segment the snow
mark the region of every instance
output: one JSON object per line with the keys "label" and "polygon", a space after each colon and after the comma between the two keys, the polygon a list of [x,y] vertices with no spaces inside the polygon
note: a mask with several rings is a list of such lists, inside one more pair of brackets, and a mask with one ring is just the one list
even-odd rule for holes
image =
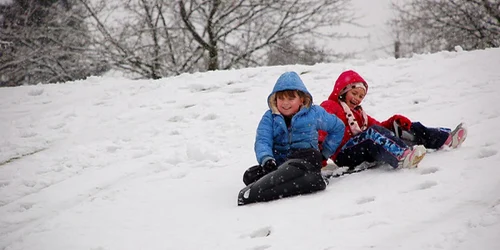
{"label": "snow", "polygon": [[[500,249],[500,169],[499,165],[500,135],[500,111],[497,107],[497,99],[500,94],[500,48],[480,51],[441,52],[437,54],[417,55],[409,59],[381,59],[374,61],[357,60],[340,64],[296,65],[189,74],[157,80],[130,80],[118,77],[95,77],[65,84],[0,88],[0,249],[10,250],[51,249],[93,250],[160,249],[360,249],[422,249],[487,250]],[[266,99],[279,75],[288,70],[298,71],[318,104],[327,98],[338,75],[345,69],[355,69],[371,84],[363,106],[372,117],[383,120],[397,112],[430,126],[454,127],[460,122],[465,122],[469,130],[468,140],[458,149],[429,152],[418,168],[393,170],[384,167],[334,179],[324,192],[238,207],[237,194],[244,186],[241,179],[244,170],[256,163],[253,147],[256,125],[267,108]]]}

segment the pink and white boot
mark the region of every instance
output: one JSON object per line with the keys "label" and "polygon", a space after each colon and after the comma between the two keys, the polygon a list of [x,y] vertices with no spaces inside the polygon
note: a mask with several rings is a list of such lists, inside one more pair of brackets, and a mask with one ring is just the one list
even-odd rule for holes
{"label": "pink and white boot", "polygon": [[456,148],[462,144],[466,138],[467,136],[467,129],[463,126],[463,122],[457,125],[457,126],[454,130],[450,132],[450,134],[445,142],[442,147],[443,148],[447,147],[450,148]]}
{"label": "pink and white boot", "polygon": [[413,146],[413,148],[407,149],[403,154],[401,158],[398,163],[399,168],[416,168],[420,162],[424,157],[426,153],[426,148],[422,145],[415,145],[417,146]]}

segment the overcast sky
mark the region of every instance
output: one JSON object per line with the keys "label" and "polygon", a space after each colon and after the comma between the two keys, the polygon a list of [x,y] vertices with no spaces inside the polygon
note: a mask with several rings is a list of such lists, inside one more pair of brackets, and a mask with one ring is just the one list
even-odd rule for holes
{"label": "overcast sky", "polygon": [[[391,1],[409,1],[407,0],[352,0],[353,7],[360,18],[359,23],[367,27],[365,28],[355,27],[351,26],[347,27],[342,27],[338,32],[345,32],[354,35],[362,36],[369,35],[368,39],[353,39],[338,41],[328,42],[328,47],[334,48],[337,53],[359,52],[358,57],[365,59],[372,59],[381,58],[392,56],[392,44],[393,42],[389,30],[385,25],[386,21],[390,19],[393,13],[389,6],[390,6]],[[0,4],[12,2],[12,0],[0,0]]]}
{"label": "overcast sky", "polygon": [[338,52],[362,52],[357,56],[361,58],[372,59],[392,56],[392,48],[393,40],[389,29],[386,25],[386,22],[395,15],[390,7],[391,2],[409,1],[407,0],[374,0],[370,1],[362,0],[352,0],[353,7],[360,18],[358,22],[362,25],[366,26],[366,28],[356,27],[344,27],[341,31],[349,33],[353,35],[365,36],[367,35],[370,37],[366,39],[352,39],[332,42],[331,46]]}

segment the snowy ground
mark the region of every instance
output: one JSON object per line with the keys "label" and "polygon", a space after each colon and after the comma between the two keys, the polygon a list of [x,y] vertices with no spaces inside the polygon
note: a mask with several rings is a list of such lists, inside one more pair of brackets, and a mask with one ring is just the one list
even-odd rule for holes
{"label": "snowy ground", "polygon": [[[42,250],[233,249],[348,249],[425,249],[492,250],[500,249],[500,131],[500,111],[497,100],[500,95],[500,49],[470,52],[446,52],[400,60],[390,59],[310,66],[291,66],[260,68],[186,75],[153,81],[135,81],[113,77],[99,77],[67,84],[6,88],[0,90],[0,250]],[[382,121],[396,112],[427,125],[453,127],[463,120],[469,128],[469,137],[460,149],[428,153],[418,169],[391,170],[385,167],[335,179],[320,193],[241,207],[237,206],[237,193],[243,186],[241,179],[243,171],[256,162],[253,147],[256,125],[267,108],[266,99],[279,75],[289,69],[304,73],[302,77],[318,104],[327,97],[338,74],[347,69],[357,70],[371,85],[364,103],[365,111]],[[270,229],[272,234],[264,238],[263,233]]]}

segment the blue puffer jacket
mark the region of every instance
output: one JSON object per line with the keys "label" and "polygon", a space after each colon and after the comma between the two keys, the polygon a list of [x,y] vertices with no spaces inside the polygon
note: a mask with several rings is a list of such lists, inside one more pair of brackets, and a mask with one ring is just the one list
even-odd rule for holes
{"label": "blue puffer jacket", "polygon": [[336,116],[328,113],[320,106],[310,104],[301,108],[298,113],[293,116],[291,120],[291,124],[288,129],[284,118],[277,109],[275,93],[284,90],[298,90],[303,92],[310,96],[312,101],[312,96],[296,72],[286,72],[279,77],[271,93],[268,97],[268,105],[270,109],[265,112],[257,128],[256,139],[254,147],[258,163],[262,165],[269,159],[275,159],[277,164],[279,165],[286,161],[288,153],[295,149],[313,148],[318,149],[318,130],[322,130],[327,131],[328,135],[323,142],[322,153],[325,158],[329,158],[336,150],[343,138],[345,125]]}

